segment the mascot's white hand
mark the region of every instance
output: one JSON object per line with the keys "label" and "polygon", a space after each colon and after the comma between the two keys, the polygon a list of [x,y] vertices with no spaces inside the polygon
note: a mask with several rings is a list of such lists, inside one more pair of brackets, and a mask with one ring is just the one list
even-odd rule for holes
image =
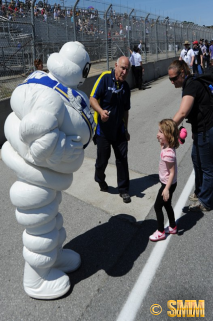
{"label": "mascot's white hand", "polygon": [[36,162],[40,162],[46,160],[47,164],[54,165],[58,164],[62,162],[71,163],[80,157],[81,157],[84,152],[83,147],[80,136],[67,136],[61,131],[57,129],[45,135],[32,143],[30,147],[30,153],[33,158]]}
{"label": "mascot's white hand", "polygon": [[81,143],[81,137],[79,136],[68,136],[66,137],[65,150],[62,159],[63,162],[69,163],[81,157],[82,153],[84,153],[82,141]]}

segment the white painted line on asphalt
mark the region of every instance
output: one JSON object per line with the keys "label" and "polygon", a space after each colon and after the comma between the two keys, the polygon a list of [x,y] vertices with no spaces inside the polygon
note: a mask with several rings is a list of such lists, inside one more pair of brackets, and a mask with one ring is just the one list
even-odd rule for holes
{"label": "white painted line on asphalt", "polygon": [[[171,238],[171,234],[165,241],[157,242],[150,255],[142,271],[131,292],[116,321],[134,321],[136,317],[138,311],[150,285],[153,279],[165,252]],[[194,176],[194,172],[193,170],[178,200],[174,209],[175,215],[176,220],[180,218],[182,213],[182,209],[186,203],[189,195],[193,187],[195,178]],[[169,222],[167,221],[166,226]]]}

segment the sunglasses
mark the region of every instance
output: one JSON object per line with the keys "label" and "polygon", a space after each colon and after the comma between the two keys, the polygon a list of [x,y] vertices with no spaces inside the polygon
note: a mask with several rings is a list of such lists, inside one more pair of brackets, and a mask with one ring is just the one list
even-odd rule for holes
{"label": "sunglasses", "polygon": [[174,82],[175,81],[177,80],[181,73],[178,73],[178,75],[174,77],[169,77],[169,80]]}

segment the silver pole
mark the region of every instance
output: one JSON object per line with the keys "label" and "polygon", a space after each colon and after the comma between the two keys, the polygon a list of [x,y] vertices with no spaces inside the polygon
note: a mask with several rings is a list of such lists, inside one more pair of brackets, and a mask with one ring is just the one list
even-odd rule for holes
{"label": "silver pole", "polygon": [[176,57],[176,25],[177,21],[175,21],[174,24],[174,53]]}
{"label": "silver pole", "polygon": [[[34,63],[35,58],[36,60],[35,47],[35,30],[34,15],[34,7],[36,0],[33,0],[31,3],[31,18],[32,34],[32,52],[33,62]],[[33,63],[34,68],[34,72],[35,71],[35,67]]]}
{"label": "silver pole", "polygon": [[159,15],[156,20],[155,28],[156,36],[156,59],[158,62],[158,32],[157,27],[158,21],[160,17]]}
{"label": "silver pole", "polygon": [[151,13],[148,13],[145,19],[144,26],[144,38],[145,52],[145,62],[147,62],[147,58],[146,47],[146,22],[150,14]]}
{"label": "silver pole", "polygon": [[[130,49],[130,44],[129,33],[130,21],[130,17],[131,15],[134,10],[135,9],[132,9],[128,16],[128,46]],[[130,57],[130,53],[129,51],[129,55]]]}
{"label": "silver pole", "polygon": [[109,62],[108,47],[108,35],[107,20],[107,16],[108,12],[112,6],[112,5],[111,3],[105,13],[105,25],[106,41],[106,52],[107,66],[107,70],[109,70]]}
{"label": "silver pole", "polygon": [[75,16],[75,12],[77,5],[78,4],[80,0],[77,0],[75,3],[73,10],[73,21],[74,27],[73,25],[74,31],[74,41],[78,40],[77,39],[76,34],[76,29]]}

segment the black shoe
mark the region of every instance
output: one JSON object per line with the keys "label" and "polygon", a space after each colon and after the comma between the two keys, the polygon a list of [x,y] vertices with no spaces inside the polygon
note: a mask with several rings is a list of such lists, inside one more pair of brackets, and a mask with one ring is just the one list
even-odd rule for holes
{"label": "black shoe", "polygon": [[130,203],[131,201],[130,195],[127,193],[120,193],[120,198],[121,196],[123,198],[123,202],[126,203]]}
{"label": "black shoe", "polygon": [[108,190],[108,186],[106,182],[105,181],[100,183],[99,182],[100,190],[101,191],[106,192]]}

